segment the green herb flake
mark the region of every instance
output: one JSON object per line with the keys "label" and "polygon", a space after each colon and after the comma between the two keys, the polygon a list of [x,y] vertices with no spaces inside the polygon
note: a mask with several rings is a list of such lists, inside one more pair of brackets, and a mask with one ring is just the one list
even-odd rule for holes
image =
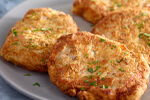
{"label": "green herb flake", "polygon": [[107,85],[103,85],[103,89],[107,89],[109,87]]}
{"label": "green herb flake", "polygon": [[32,40],[32,38],[29,39]]}
{"label": "green herb flake", "polygon": [[116,10],[112,7],[109,9],[112,11]]}
{"label": "green herb flake", "polygon": [[146,23],[149,21],[144,21]]}
{"label": "green herb flake", "polygon": [[54,32],[55,35],[57,32]]}
{"label": "green herb flake", "polygon": [[123,72],[123,69],[121,68],[118,69],[122,72]]}
{"label": "green herb flake", "polygon": [[37,46],[33,45],[31,46],[37,48]]}
{"label": "green herb flake", "polygon": [[17,30],[16,32],[14,28],[13,31],[13,32],[16,37],[17,35]]}
{"label": "green herb flake", "polygon": [[116,45],[112,45],[111,49],[116,48]]}
{"label": "green herb flake", "polygon": [[39,86],[40,88],[40,84],[36,82],[36,83],[33,84],[33,86]]}
{"label": "green herb flake", "polygon": [[35,13],[32,13],[32,15],[35,15]]}
{"label": "green herb flake", "polygon": [[102,77],[102,80],[105,80],[105,77]]}
{"label": "green herb flake", "polygon": [[99,75],[103,72],[98,72],[98,76]]}
{"label": "green herb flake", "polygon": [[22,21],[23,22],[24,22],[23,18]]}
{"label": "green herb flake", "polygon": [[150,47],[150,43],[147,43],[149,47]]}
{"label": "green herb flake", "polygon": [[148,36],[146,37],[150,37],[150,34],[145,33],[141,33],[140,35],[139,33],[139,38],[143,35]]}
{"label": "green herb flake", "polygon": [[88,72],[93,73],[93,68],[89,68],[88,71]]}
{"label": "green herb flake", "polygon": [[126,27],[123,28],[126,29],[127,29],[127,25]]}
{"label": "green herb flake", "polygon": [[95,76],[93,75],[89,75],[91,76],[86,76],[90,79]]}
{"label": "green herb flake", "polygon": [[95,66],[98,68],[93,72],[95,72],[100,68],[102,67],[99,66]]}
{"label": "green herb flake", "polygon": [[80,90],[85,91],[85,88],[81,88]]}
{"label": "green herb flake", "polygon": [[94,83],[90,82],[89,81],[89,85],[96,86],[97,86],[96,80]]}
{"label": "green herb flake", "polygon": [[30,42],[28,43],[32,43],[34,42]]}
{"label": "green herb flake", "polygon": [[144,26],[144,23],[140,24],[141,25],[137,28],[140,29]]}
{"label": "green herb flake", "polygon": [[128,52],[125,52],[124,55],[128,54]]}
{"label": "green herb flake", "polygon": [[85,80],[86,83],[90,81],[86,80]]}
{"label": "green herb flake", "polygon": [[45,62],[45,61],[42,57],[42,61]]}
{"label": "green herb flake", "polygon": [[94,61],[91,63],[95,64],[99,62],[98,61]]}
{"label": "green herb flake", "polygon": [[121,7],[123,5],[120,3],[116,6]]}
{"label": "green herb flake", "polygon": [[88,54],[86,54],[85,57],[88,58]]}
{"label": "green herb flake", "polygon": [[106,42],[104,39],[100,38],[99,38],[102,42]]}
{"label": "green herb flake", "polygon": [[12,45],[17,45],[19,43],[17,42],[16,42]]}
{"label": "green herb flake", "polygon": [[117,63],[119,63],[124,60],[123,59],[123,58],[119,61],[117,59]]}
{"label": "green herb flake", "polygon": [[46,30],[46,28],[41,28],[41,32],[42,31]]}
{"label": "green herb flake", "polygon": [[139,15],[137,16],[135,17],[138,18],[141,16]]}
{"label": "green herb flake", "polygon": [[31,46],[26,46],[26,48],[29,48]]}
{"label": "green herb flake", "polygon": [[28,30],[28,28],[26,27],[23,28],[26,30]]}
{"label": "green herb flake", "polygon": [[144,16],[147,16],[147,14],[145,13],[141,14]]}
{"label": "green herb flake", "polygon": [[21,33],[23,34],[24,33],[24,29]]}
{"label": "green herb flake", "polygon": [[34,31],[41,31],[39,29],[35,29]]}
{"label": "green herb flake", "polygon": [[90,27],[94,27],[94,25],[90,25]]}
{"label": "green herb flake", "polygon": [[87,64],[93,64],[89,62],[88,62]]}
{"label": "green herb flake", "polygon": [[47,30],[53,30],[53,28],[47,28]]}
{"label": "green herb flake", "polygon": [[24,74],[24,76],[32,76],[29,74]]}

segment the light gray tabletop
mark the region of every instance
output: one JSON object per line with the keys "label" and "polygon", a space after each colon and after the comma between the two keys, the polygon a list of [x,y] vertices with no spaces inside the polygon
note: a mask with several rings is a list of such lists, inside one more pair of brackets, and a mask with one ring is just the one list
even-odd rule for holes
{"label": "light gray tabletop", "polygon": [[[31,100],[31,99],[25,96],[14,89],[10,86],[3,80],[1,76],[0,77],[0,100]],[[0,0],[0,18],[6,13],[18,4],[24,1],[25,0]]]}

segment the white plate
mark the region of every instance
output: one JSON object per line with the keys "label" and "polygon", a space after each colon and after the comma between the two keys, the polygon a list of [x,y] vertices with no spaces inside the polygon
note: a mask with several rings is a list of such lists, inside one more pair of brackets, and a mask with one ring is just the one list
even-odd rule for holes
{"label": "white plate", "polygon": [[[35,72],[31,72],[19,67],[17,67],[11,63],[10,63],[6,61],[1,57],[0,58],[0,73],[3,78],[13,87],[22,93],[31,98],[36,99],[44,99],[53,100],[75,100],[78,98],[73,98],[68,96],[64,94],[55,86],[50,82],[48,74],[43,74]],[[5,39],[9,31],[14,24],[21,19],[28,10],[33,8],[46,7],[50,7],[56,10],[63,11],[66,13],[71,15],[74,19],[81,31],[83,30],[86,31],[91,31],[92,28],[90,27],[91,23],[87,22],[82,18],[73,14],[71,11],[72,5],[74,1],[75,0],[28,0],[24,2],[17,6],[0,19],[0,49],[5,41]],[[150,84],[146,92],[142,97],[142,100],[149,100],[150,98]],[[32,85],[36,82],[40,83],[41,86],[40,87],[34,86]],[[31,74],[31,76],[25,76],[23,75],[27,73]]]}

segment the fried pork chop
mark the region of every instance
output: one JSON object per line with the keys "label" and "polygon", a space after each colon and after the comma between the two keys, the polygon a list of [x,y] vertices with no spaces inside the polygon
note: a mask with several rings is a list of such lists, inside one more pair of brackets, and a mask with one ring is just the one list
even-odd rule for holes
{"label": "fried pork chop", "polygon": [[142,95],[145,91],[147,87],[149,74],[149,67],[146,61],[141,54],[132,52],[128,50],[125,46],[119,43],[98,35],[94,35],[90,33],[86,32],[81,32],[67,35],[59,38],[52,51],[51,51],[48,63],[48,70],[50,77],[51,82],[55,84],[62,92],[71,96],[78,96],[80,100],[139,100]]}
{"label": "fried pork chop", "polygon": [[150,0],[75,0],[74,4],[73,5],[72,11],[76,14],[80,16],[82,16],[88,21],[93,22],[91,23],[95,24],[104,17],[108,15],[112,12],[122,9],[125,9],[129,7],[138,7],[142,8],[144,7],[148,7],[150,3]]}
{"label": "fried pork chop", "polygon": [[60,36],[65,35],[72,33],[77,32],[78,29],[76,24],[73,20],[71,16],[66,14],[63,12],[57,11],[50,8],[40,8],[36,9],[33,9],[29,10],[22,20],[21,20],[14,25],[11,29],[1,50],[1,54],[4,59],[22,67],[23,67],[28,70],[42,72],[47,72],[47,67],[46,63],[48,59],[49,55],[49,53],[53,47],[53,45]]}
{"label": "fried pork chop", "polygon": [[116,12],[106,17],[101,21],[93,28],[92,33],[102,35],[104,35],[108,38],[115,41],[120,42],[126,45],[127,48],[135,52],[143,54],[145,58],[148,62],[149,65],[150,63],[150,13],[149,11],[150,9],[127,9],[129,10],[124,10],[120,12]]}

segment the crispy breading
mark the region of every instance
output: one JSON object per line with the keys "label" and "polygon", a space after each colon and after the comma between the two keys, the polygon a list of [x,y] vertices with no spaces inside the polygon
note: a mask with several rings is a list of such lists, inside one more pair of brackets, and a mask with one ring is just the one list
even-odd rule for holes
{"label": "crispy breading", "polygon": [[141,7],[149,7],[150,3],[150,0],[75,0],[74,4],[73,5],[72,11],[76,14],[80,16],[83,16],[86,20],[91,22],[95,24],[106,16],[110,14],[112,12],[117,11],[121,9],[125,9],[129,7],[133,7],[134,9],[134,6],[136,10],[137,7],[143,8]]}
{"label": "crispy breading", "polygon": [[129,49],[137,53],[139,53],[143,54],[145,58],[148,62],[149,65],[150,63],[150,28],[149,30],[150,24],[150,13],[149,11],[150,9],[126,9],[128,10],[119,11],[121,12],[116,12],[106,17],[95,26],[92,31],[93,34],[105,35],[108,38],[115,41],[125,44],[128,48]]}
{"label": "crispy breading", "polygon": [[61,91],[71,96],[78,96],[80,100],[139,100],[140,98],[147,88],[149,73],[149,67],[146,61],[141,54],[135,53],[129,50],[123,45],[119,43],[98,35],[94,35],[90,33],[86,32],[79,32],[81,33],[76,33],[60,37],[51,52],[48,63],[48,70],[50,77],[51,82],[55,84]]}
{"label": "crispy breading", "polygon": [[4,59],[22,67],[23,67],[28,70],[42,72],[47,72],[47,67],[46,63],[48,59],[49,55],[49,53],[53,47],[54,44],[60,36],[65,35],[72,33],[79,31],[78,30],[76,23],[75,23],[70,15],[66,14],[63,12],[57,11],[50,8],[38,8],[36,9],[32,9],[27,12],[23,19],[17,22],[11,29],[1,50],[1,54]]}

